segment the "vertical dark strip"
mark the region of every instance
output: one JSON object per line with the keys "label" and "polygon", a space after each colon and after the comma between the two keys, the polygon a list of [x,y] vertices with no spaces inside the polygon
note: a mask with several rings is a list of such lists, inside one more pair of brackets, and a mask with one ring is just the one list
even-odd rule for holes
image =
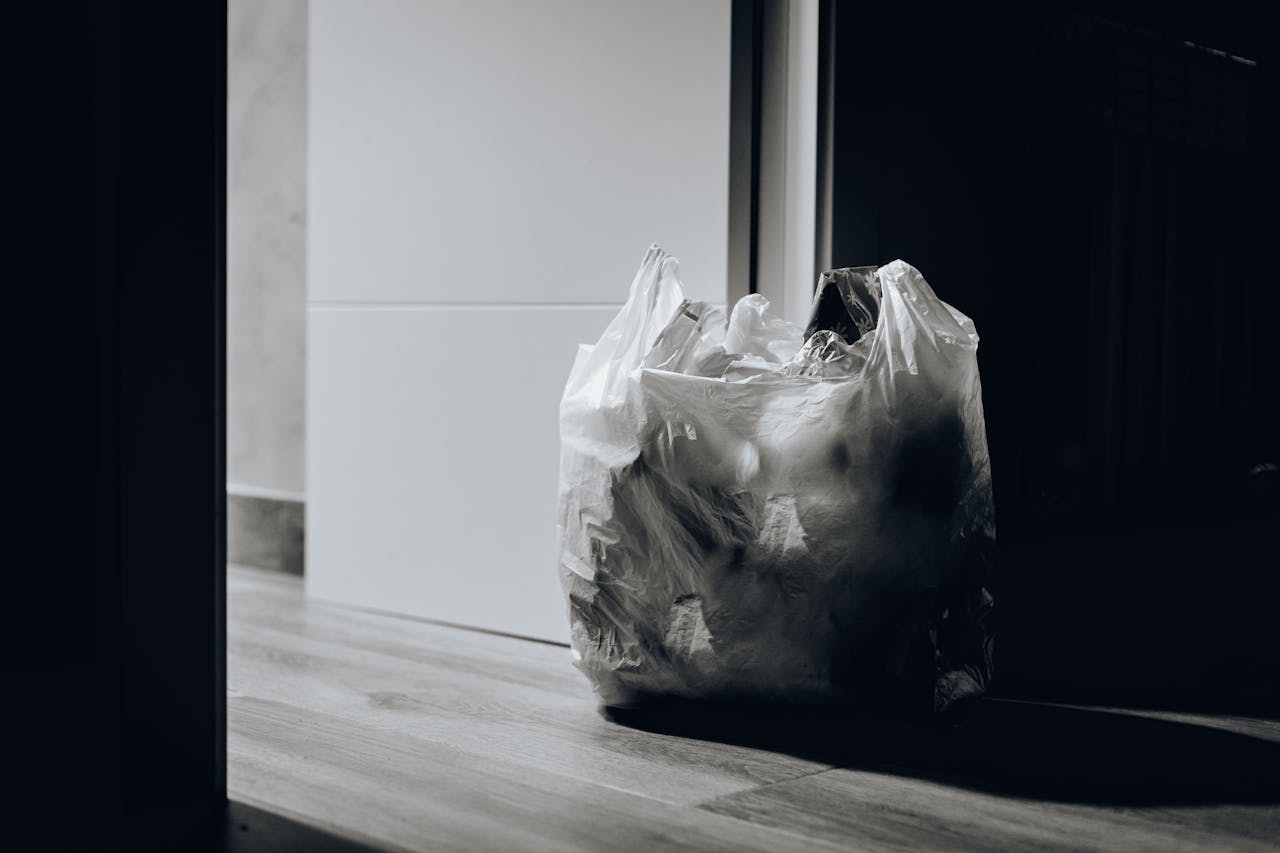
{"label": "vertical dark strip", "polygon": [[1104,421],[1102,519],[1105,524],[1114,523],[1120,510],[1119,495],[1120,435],[1122,424],[1120,420],[1123,331],[1121,324],[1123,316],[1120,306],[1124,284],[1123,258],[1122,247],[1128,244],[1129,234],[1124,226],[1127,210],[1124,191],[1129,173],[1127,168],[1128,152],[1123,137],[1118,136],[1113,140],[1109,188],[1099,201],[1106,211],[1101,211],[1106,227],[1104,278],[1105,283],[1103,323],[1092,338],[1104,349],[1103,394],[1101,414]]}
{"label": "vertical dark strip", "polygon": [[12,256],[18,267],[9,334],[15,436],[10,481],[19,500],[14,528],[36,554],[19,554],[5,590],[6,612],[0,671],[18,737],[5,749],[6,770],[20,784],[6,802],[6,839],[12,849],[196,849],[190,841],[225,805],[222,735],[221,490],[221,374],[223,93],[225,84],[225,3],[177,5],[141,0],[104,0],[83,4],[26,4],[13,31],[22,34],[4,58],[17,60],[12,107],[16,152],[5,189],[18,216]]}
{"label": "vertical dark strip", "polygon": [[1183,235],[1180,227],[1181,209],[1180,177],[1186,157],[1177,146],[1170,151],[1170,163],[1167,175],[1164,242],[1161,253],[1163,273],[1162,282],[1159,364],[1159,408],[1155,413],[1157,428],[1155,463],[1159,472],[1157,486],[1162,494],[1168,494],[1170,489],[1176,487],[1172,473],[1175,469],[1174,456],[1173,426],[1176,422],[1174,405],[1179,393],[1180,374],[1177,368],[1182,356],[1182,342],[1177,321],[1180,283],[1187,273],[1179,268],[1179,241]]}
{"label": "vertical dark strip", "polygon": [[728,293],[731,301],[742,295],[755,292],[755,245],[759,140],[758,107],[759,25],[758,4],[753,0],[734,0],[731,11],[731,37],[728,220]]}
{"label": "vertical dark strip", "polygon": [[881,177],[884,172],[896,176],[903,153],[898,141],[883,145],[879,134],[870,131],[869,117],[892,126],[898,111],[914,109],[911,78],[896,67],[899,58],[890,33],[898,32],[903,12],[885,6],[859,5],[822,20],[832,31],[829,41],[831,78],[827,93],[831,100],[828,133],[830,140],[829,178],[831,191],[830,258],[825,267],[840,267],[885,263],[894,257],[882,253],[881,226],[881,183],[892,187],[894,177]]}
{"label": "vertical dark strip", "polygon": [[212,566],[215,688],[214,709],[215,739],[213,745],[214,795],[223,800],[226,796],[226,436],[226,191],[227,179],[227,24],[226,1],[213,4],[217,9],[210,46],[210,64],[215,76],[211,82],[212,98],[208,106],[214,117],[214,149],[211,163],[213,191],[211,214],[214,238],[210,295],[213,324],[209,346],[214,354],[212,386],[214,418],[211,453],[213,462],[211,495],[214,554]]}
{"label": "vertical dark strip", "polygon": [[122,785],[125,821],[143,830],[176,815],[208,816],[225,802],[223,758],[223,566],[223,300],[226,5],[219,3],[178,6],[156,2],[116,3],[116,199],[115,339],[119,360],[119,505]]}
{"label": "vertical dark strip", "polygon": [[832,268],[833,167],[834,151],[834,110],[835,52],[834,48],[836,5],[835,0],[820,0],[819,7],[817,105],[816,207],[815,226],[815,274]]}
{"label": "vertical dark strip", "polygon": [[[105,729],[120,731],[123,700],[119,692],[120,584],[120,425],[119,404],[120,392],[118,331],[120,324],[117,298],[117,222],[118,190],[116,177],[117,149],[117,17],[114,3],[92,4],[89,24],[92,57],[88,83],[92,92],[92,181],[89,189],[93,205],[93,229],[96,270],[94,286],[96,322],[97,424],[98,452],[96,469],[99,608],[98,654],[104,663],[111,662],[111,675],[103,679],[102,708],[113,717]],[[121,792],[118,785],[109,808],[112,814],[122,814]],[[118,778],[121,774],[118,737],[111,775]]]}
{"label": "vertical dark strip", "polygon": [[760,0],[751,3],[752,37],[752,83],[751,130],[750,231],[749,293],[758,293],[759,238],[760,216],[760,192],[763,83],[764,3],[768,0]]}

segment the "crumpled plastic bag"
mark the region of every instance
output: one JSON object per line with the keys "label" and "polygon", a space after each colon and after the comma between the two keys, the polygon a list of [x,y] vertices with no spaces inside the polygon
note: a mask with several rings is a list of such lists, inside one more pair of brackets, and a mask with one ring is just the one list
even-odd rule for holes
{"label": "crumpled plastic bag", "polygon": [[627,301],[594,346],[580,346],[560,406],[560,577],[568,598],[573,656],[605,705],[630,705],[654,698],[836,702],[929,713],[981,695],[992,673],[992,600],[986,588],[995,533],[990,471],[976,355],[978,339],[972,320],[937,298],[918,270],[903,262],[824,273],[808,330],[775,317],[759,294],[741,298],[727,319],[715,306],[685,299],[675,259],[653,245],[636,275]]}

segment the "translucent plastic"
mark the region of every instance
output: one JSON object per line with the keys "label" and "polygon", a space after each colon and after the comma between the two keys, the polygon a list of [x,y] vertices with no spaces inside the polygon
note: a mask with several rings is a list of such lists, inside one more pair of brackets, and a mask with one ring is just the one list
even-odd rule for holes
{"label": "translucent plastic", "polygon": [[728,319],[712,306],[684,301],[676,259],[651,246],[634,280],[627,302],[594,346],[581,346],[561,402],[560,575],[568,598],[574,659],[606,705],[623,705],[654,697],[849,701],[935,712],[982,693],[991,675],[991,598],[984,587],[995,532],[974,323],[938,299],[918,271],[900,260],[869,272],[869,301],[879,314],[852,344],[837,331],[798,327],[772,316],[759,295],[742,298]]}

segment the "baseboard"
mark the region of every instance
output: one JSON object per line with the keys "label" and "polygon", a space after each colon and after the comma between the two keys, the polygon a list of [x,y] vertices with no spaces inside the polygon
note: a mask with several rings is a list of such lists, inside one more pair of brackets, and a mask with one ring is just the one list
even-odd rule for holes
{"label": "baseboard", "polygon": [[299,575],[304,573],[305,502],[257,495],[227,493],[227,562],[234,563]]}

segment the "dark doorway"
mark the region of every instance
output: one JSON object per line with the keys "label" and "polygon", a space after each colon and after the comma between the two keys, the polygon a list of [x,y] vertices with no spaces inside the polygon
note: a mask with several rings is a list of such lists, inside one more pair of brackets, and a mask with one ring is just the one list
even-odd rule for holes
{"label": "dark doorway", "polygon": [[1275,571],[1280,413],[1273,387],[1280,360],[1266,330],[1278,306],[1267,272],[1266,235],[1275,233],[1275,46],[1254,7],[1229,2],[1191,12],[1131,3],[1100,9],[1056,3],[983,18],[959,7],[920,9],[835,3],[826,7],[831,88],[832,265],[843,266],[906,259],[977,322],[999,529],[998,598],[1001,604],[998,691],[1006,695],[1102,702],[1275,709],[1280,675],[1273,624],[1280,592]]}
{"label": "dark doorway", "polygon": [[171,845],[221,819],[225,802],[223,635],[223,262],[225,5],[104,2],[25,7],[11,30],[18,60],[11,178],[16,187],[18,282],[10,314],[15,438],[17,517],[14,528],[32,556],[13,560],[4,625],[6,712],[16,716],[8,768],[18,798],[8,802],[18,836],[48,850],[92,841],[93,847]]}

